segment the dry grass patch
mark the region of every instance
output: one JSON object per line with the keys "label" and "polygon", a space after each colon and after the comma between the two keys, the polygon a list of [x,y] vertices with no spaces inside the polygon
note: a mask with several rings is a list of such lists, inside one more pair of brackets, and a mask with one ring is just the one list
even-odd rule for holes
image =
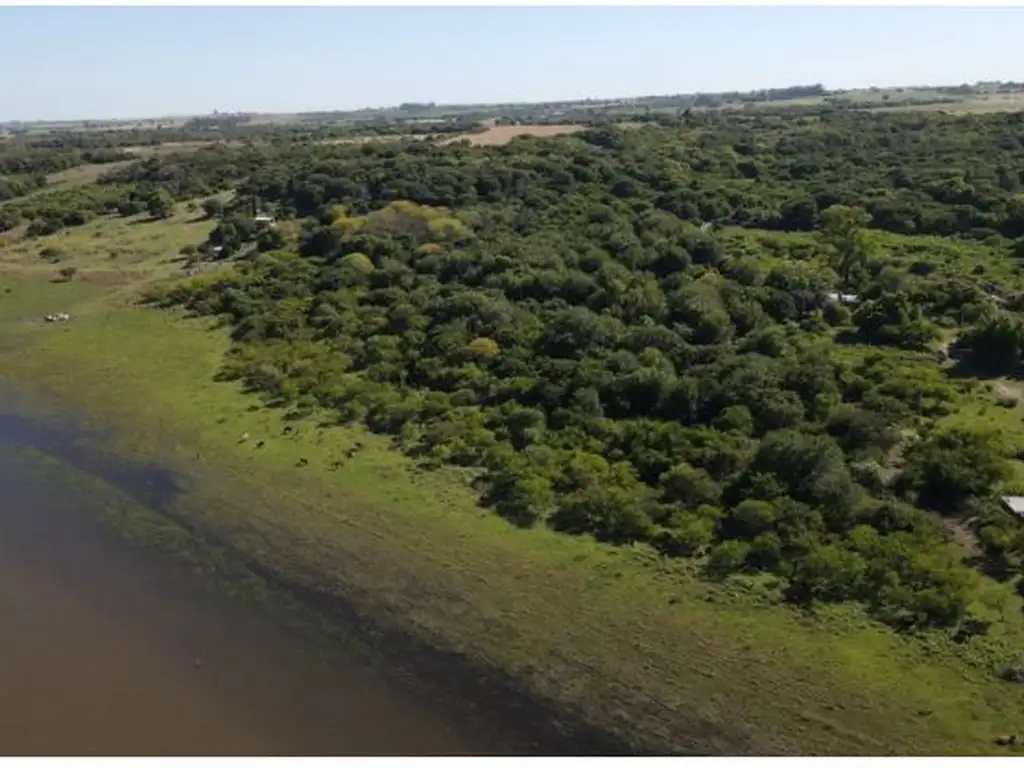
{"label": "dry grass patch", "polygon": [[1024,111],[1024,93],[984,95],[966,98],[958,102],[926,104],[917,105],[913,104],[896,106],[865,106],[876,112],[903,112],[916,111],[943,112],[951,114],[984,114],[1000,112],[1013,112]]}
{"label": "dry grass patch", "polygon": [[67,186],[78,186],[95,182],[104,175],[125,167],[134,161],[127,160],[110,163],[83,165],[48,175],[45,190],[49,191],[56,187]]}
{"label": "dry grass patch", "polygon": [[474,146],[497,146],[505,144],[518,136],[534,136],[543,138],[564,135],[570,135],[585,129],[583,125],[510,125],[492,126],[483,132],[474,134],[462,134],[451,139],[448,141],[456,141],[467,138]]}
{"label": "dry grass patch", "polygon": [[182,142],[170,142],[158,145],[151,145],[132,146],[124,147],[124,151],[133,154],[143,157],[159,156],[187,152],[192,152],[204,147],[220,142],[204,141],[184,141]]}

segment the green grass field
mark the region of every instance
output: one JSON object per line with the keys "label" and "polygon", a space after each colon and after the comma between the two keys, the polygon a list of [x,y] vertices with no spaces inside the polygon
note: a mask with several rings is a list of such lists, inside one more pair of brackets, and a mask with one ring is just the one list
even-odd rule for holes
{"label": "green grass field", "polygon": [[[247,556],[295,581],[343,596],[383,624],[514,674],[533,691],[585,712],[589,719],[655,749],[718,754],[1005,754],[992,740],[1023,730],[1024,688],[995,680],[991,667],[994,649],[1021,645],[1020,600],[1003,593],[993,598],[1005,617],[990,636],[960,648],[935,636],[905,641],[843,607],[809,617],[773,604],[764,585],[742,579],[714,585],[698,579],[686,564],[664,562],[645,549],[616,549],[542,530],[521,531],[479,508],[464,476],[453,470],[423,472],[382,439],[354,429],[318,428],[314,420],[299,421],[288,436],[281,416],[231,385],[213,381],[228,343],[223,331],[176,315],[136,306],[134,298],[145,284],[182,273],[175,256],[184,244],[200,242],[210,224],[183,210],[168,221],[100,219],[67,234],[10,243],[0,252],[0,372],[28,390],[47,393],[121,429],[118,449],[131,456],[161,460],[190,476],[193,487],[176,510]],[[46,311],[69,311],[71,323],[49,326],[39,317]],[[358,441],[366,446],[335,472],[329,466]],[[71,282],[52,281],[61,266],[79,268]],[[39,255],[46,248],[60,248],[60,263],[48,264]]]}

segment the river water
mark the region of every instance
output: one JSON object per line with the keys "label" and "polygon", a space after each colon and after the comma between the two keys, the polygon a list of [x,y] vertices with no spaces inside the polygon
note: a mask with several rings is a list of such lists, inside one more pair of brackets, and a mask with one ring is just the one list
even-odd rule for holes
{"label": "river water", "polygon": [[[380,667],[337,653],[323,653],[324,642],[275,621],[254,607],[227,600],[175,560],[130,543],[101,521],[116,492],[151,499],[154,506],[178,491],[172,476],[156,467],[138,467],[93,455],[74,440],[80,427],[28,416],[22,398],[4,384],[0,393],[0,754],[97,755],[209,755],[232,754],[359,755],[500,754],[523,753],[520,737],[481,727],[416,693],[404,682],[389,680]],[[83,472],[96,482],[82,485]]]}

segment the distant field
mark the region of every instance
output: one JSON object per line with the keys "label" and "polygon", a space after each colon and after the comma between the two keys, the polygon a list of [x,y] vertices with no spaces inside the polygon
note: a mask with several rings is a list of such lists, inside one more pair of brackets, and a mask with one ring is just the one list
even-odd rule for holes
{"label": "distant field", "polygon": [[75,167],[56,173],[50,174],[47,178],[47,190],[60,186],[76,186],[94,182],[103,175],[119,169],[128,165],[133,161],[122,161],[113,163],[93,164]]}
{"label": "distant field", "polygon": [[527,136],[548,137],[572,134],[584,129],[584,125],[511,125],[507,126],[492,126],[482,133],[472,134],[461,134],[447,141],[455,141],[466,138],[473,144],[479,146],[495,146],[504,144],[519,136]]}
{"label": "distant field", "polygon": [[[460,133],[441,138],[440,143],[451,143],[467,139],[475,146],[497,146],[502,145],[519,136],[549,137],[574,134],[587,126],[565,124],[567,125],[529,125],[491,126],[481,133]],[[364,143],[378,141],[404,141],[427,138],[421,135],[407,134],[394,134],[392,135],[370,135],[324,139],[321,143],[332,144]]]}
{"label": "distant field", "polygon": [[157,145],[130,146],[123,148],[127,152],[143,156],[163,155],[184,152],[194,151],[214,143],[205,141],[188,141],[184,142],[173,142]]}
{"label": "distant field", "polygon": [[[996,86],[981,84],[967,90],[922,87],[866,88],[824,92],[818,95],[760,100],[753,93],[746,99],[733,94],[700,94],[711,98],[697,106],[691,97],[648,97],[636,99],[565,103],[450,105],[439,106],[429,115],[397,109],[328,113],[264,113],[247,115],[242,126],[329,125],[358,126],[373,118],[420,124],[441,121],[457,116],[465,117],[533,121],[565,118],[565,114],[584,118],[596,116],[624,119],[643,111],[670,114],[686,108],[702,111],[822,106],[830,104],[875,111],[908,111],[917,110],[975,113],[1024,110],[1024,90],[1012,90],[1020,84]],[[32,135],[63,131],[183,129],[192,117],[172,117],[139,120],[44,122],[22,124],[20,130]],[[475,145],[501,145],[519,135],[550,136],[568,134],[581,130],[578,125],[495,125],[485,132],[466,137]],[[130,149],[138,154],[162,154],[205,145],[205,141],[184,141],[155,147],[141,146]],[[399,140],[408,136],[381,136],[378,140]],[[4,138],[5,125],[0,124],[0,141]],[[332,139],[339,142],[353,139]]]}
{"label": "distant field", "polygon": [[[1006,93],[994,92],[979,92],[960,95],[944,93],[928,89],[887,89],[885,90],[866,90],[850,91],[833,96],[836,102],[875,111],[941,111],[953,113],[963,113],[1013,111],[1024,109],[1024,92],[1020,91]],[[833,99],[819,99],[818,103],[825,103]],[[946,100],[938,103],[929,103],[939,99]]]}
{"label": "distant field", "polygon": [[409,134],[387,134],[383,135],[371,134],[365,135],[342,137],[334,137],[321,140],[317,143],[329,145],[340,144],[358,144],[380,141],[405,141],[413,139],[422,139],[426,137]]}
{"label": "distant field", "polygon": [[1010,94],[994,94],[967,98],[960,102],[947,104],[932,104],[916,106],[912,105],[891,108],[883,106],[876,108],[876,111],[907,111],[914,110],[943,111],[951,113],[988,113],[1006,111],[1024,111],[1024,93],[1014,93]]}

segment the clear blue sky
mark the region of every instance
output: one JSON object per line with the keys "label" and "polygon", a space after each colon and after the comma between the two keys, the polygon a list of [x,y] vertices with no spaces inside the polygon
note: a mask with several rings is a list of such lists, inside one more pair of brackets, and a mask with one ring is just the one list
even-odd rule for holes
{"label": "clear blue sky", "polygon": [[424,8],[366,7],[260,8],[0,7],[0,120],[138,117],[229,111],[296,111],[384,106],[406,101],[465,102],[519,101],[750,89],[822,82],[828,88],[922,84],[947,84],[992,79],[1024,81],[1024,8],[844,8],[532,7]]}

